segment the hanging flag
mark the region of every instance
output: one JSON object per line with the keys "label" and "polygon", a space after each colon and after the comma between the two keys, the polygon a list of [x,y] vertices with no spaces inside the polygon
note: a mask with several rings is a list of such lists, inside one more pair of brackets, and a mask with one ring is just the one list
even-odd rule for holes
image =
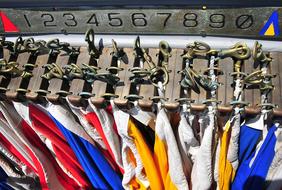
{"label": "hanging flag", "polygon": [[262,114],[258,116],[249,120],[243,125],[240,127],[239,142],[239,155],[238,153],[239,159],[239,163],[240,163],[247,159],[251,153],[256,147],[256,146],[258,143],[262,134],[262,130],[264,126],[264,122]]}
{"label": "hanging flag", "polygon": [[98,189],[111,189],[118,190],[122,189],[122,186],[120,177],[113,169],[95,145],[94,141],[90,138],[80,125],[76,121],[72,114],[66,109],[59,105],[54,105],[50,103],[46,108],[50,116],[60,130],[64,135],[79,161],[93,186]]}
{"label": "hanging flag", "polygon": [[189,189],[187,180],[183,170],[182,161],[181,157],[174,134],[166,113],[164,109],[161,109],[157,115],[156,122],[155,133],[155,137],[154,154],[156,165],[161,174],[162,179],[165,189],[171,190],[176,189],[188,190]]}
{"label": "hanging flag", "polygon": [[268,130],[268,131],[267,135],[263,141],[262,145],[256,150],[254,150],[248,154],[242,162],[241,162],[239,167],[235,178],[233,183],[232,184],[232,190],[242,189],[255,190],[260,190],[264,189],[265,183],[265,179],[275,154],[275,146],[277,139],[275,135],[275,132],[277,128],[274,124]]}
{"label": "hanging flag", "polygon": [[[123,166],[122,167],[121,149],[121,145],[119,137],[117,133],[116,125],[113,119],[113,117],[108,111],[107,113],[107,108],[105,109],[101,109],[97,108],[91,103],[90,105],[92,110],[84,116],[92,125],[92,126],[96,128],[103,140],[112,159],[115,160],[115,164],[117,168],[122,172],[120,173],[124,173]],[[88,110],[90,111],[90,107]]]}
{"label": "hanging flag", "polygon": [[40,107],[33,104],[29,104],[29,113],[32,124],[33,129],[42,135],[46,138],[50,140],[51,144],[50,148],[54,153],[58,161],[63,167],[67,172],[67,174],[70,173],[70,177],[74,179],[74,180],[78,182],[76,185],[87,189],[92,187],[82,167],[76,157],[74,153],[68,144],[62,133],[58,128],[51,118],[49,117],[48,113],[44,112]]}
{"label": "hanging flag", "polygon": [[[213,159],[213,146],[214,131],[215,125],[215,117],[213,112],[211,112],[206,115],[201,116],[200,121],[199,119],[200,124],[200,128],[205,128],[202,139],[201,144],[197,152],[196,152],[194,164],[192,170],[191,179],[192,185],[192,189],[210,189],[210,188],[212,184],[213,169],[212,171]],[[204,180],[199,180],[199,179],[203,179]]]}
{"label": "hanging flag", "polygon": [[0,11],[0,16],[4,30],[4,32],[19,32],[19,30],[15,24],[9,19],[3,11]]}
{"label": "hanging flag", "polygon": [[279,17],[278,12],[277,10],[273,12],[263,27],[260,31],[259,34],[262,36],[279,36],[280,34],[279,21]]}
{"label": "hanging flag", "polygon": [[[55,159],[52,154],[46,146],[41,140],[40,138],[30,126],[31,122],[28,115],[29,115],[28,107],[19,102],[13,102],[15,109],[7,103],[3,102],[7,108],[5,110],[5,116],[10,123],[12,123],[18,111],[24,119],[16,119],[14,123],[10,127],[16,132],[18,137],[24,142],[26,151],[31,157],[37,171],[39,178],[40,183],[43,190],[57,189],[75,189],[73,180],[68,176],[65,173],[57,163]],[[21,122],[16,125],[15,122]],[[5,107],[2,107],[3,110]]]}
{"label": "hanging flag", "polygon": [[149,189],[147,188],[156,189],[164,189],[161,181],[160,175],[155,166],[154,160],[151,152],[138,129],[135,125],[131,120],[129,114],[124,112],[117,107],[112,101],[111,103],[114,117],[117,127],[118,133],[121,138],[122,146],[122,158],[124,171],[123,180],[122,182],[125,189]]}

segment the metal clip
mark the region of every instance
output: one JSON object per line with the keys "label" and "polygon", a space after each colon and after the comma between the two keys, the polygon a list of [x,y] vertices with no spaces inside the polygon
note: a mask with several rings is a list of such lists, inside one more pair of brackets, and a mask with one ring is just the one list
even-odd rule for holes
{"label": "metal clip", "polygon": [[85,35],[85,40],[88,44],[88,51],[90,56],[92,56],[97,59],[100,57],[101,53],[101,47],[99,47],[99,51],[96,47],[95,44],[95,34],[93,29],[91,28],[92,29],[88,29]]}
{"label": "metal clip", "polygon": [[21,70],[17,67],[20,65],[16,62],[8,62],[5,60],[0,60],[0,74],[7,78],[9,77],[14,78],[22,76],[20,77],[24,78],[28,78],[33,76],[32,73],[25,71]]}
{"label": "metal clip", "polygon": [[191,60],[197,57],[199,57],[203,56],[210,51],[210,46],[207,44],[203,42],[201,42],[195,41],[194,43],[190,44],[188,44],[184,50],[184,53],[181,55],[183,59],[187,59]]}
{"label": "metal clip", "polygon": [[45,47],[46,43],[44,40],[42,40],[34,41],[34,38],[28,38],[24,40],[23,44],[25,51],[28,51],[34,54],[37,54],[40,49],[44,47]]}
{"label": "metal clip", "polygon": [[62,48],[62,46],[60,44],[59,39],[51,39],[53,40],[49,40],[46,44],[46,47],[50,50],[49,54],[58,54]]}
{"label": "metal clip", "polygon": [[222,58],[230,57],[236,60],[244,60],[249,59],[251,55],[251,51],[250,48],[247,47],[246,43],[237,42],[234,46],[229,49],[220,51],[218,54],[219,57]]}
{"label": "metal clip", "polygon": [[134,44],[134,53],[135,57],[140,59],[144,59],[144,55],[143,50],[141,47],[140,42],[140,38],[138,35],[137,37]]}
{"label": "metal clip", "polygon": [[79,55],[80,51],[80,48],[77,48],[71,47],[69,43],[65,42],[60,42],[61,50],[65,51],[70,57]]}
{"label": "metal clip", "polygon": [[133,74],[129,79],[132,83],[139,84],[143,82],[145,77],[149,76],[150,74],[150,72],[146,69],[143,68],[143,64],[145,60],[144,56],[144,52],[147,53],[148,53],[148,49],[142,49],[140,43],[140,38],[138,35],[137,37],[134,44],[134,51],[135,61],[139,61],[140,67],[134,67],[129,69],[129,71]]}
{"label": "metal clip", "polygon": [[83,72],[81,68],[79,67],[78,66],[78,65],[71,63],[73,64],[67,65],[66,65],[62,68],[66,71],[64,71],[64,76],[62,77],[68,80],[68,81],[72,81],[74,79],[82,79],[83,77]]}
{"label": "metal clip", "polygon": [[61,68],[55,63],[51,63],[53,64],[48,64],[43,66],[43,68],[45,68],[49,71],[47,72],[41,76],[43,78],[49,80],[53,78],[63,79],[63,72]]}
{"label": "metal clip", "polygon": [[150,69],[149,70],[150,73],[149,78],[152,83],[155,87],[158,87],[158,82],[161,80],[164,87],[169,81],[169,77],[167,69],[163,67],[158,67],[152,60],[151,56],[143,49],[144,58],[145,60],[148,64]]}
{"label": "metal clip", "polygon": [[254,66],[256,69],[258,65],[263,64],[267,64],[271,62],[272,60],[272,58],[271,58],[269,53],[265,54],[262,50],[262,45],[260,44],[256,41],[254,45],[253,52]]}
{"label": "metal clip", "polygon": [[180,85],[184,88],[189,88],[196,92],[198,94],[200,93],[200,89],[198,85],[195,80],[196,75],[198,78],[198,75],[192,68],[188,67],[183,70],[178,72],[178,73],[182,74],[182,73],[184,74],[184,78],[181,80]]}
{"label": "metal clip", "polygon": [[124,53],[123,48],[118,48],[116,41],[115,41],[112,39],[113,52],[112,52],[109,54],[116,58],[120,60],[125,56],[125,51]]}
{"label": "metal clip", "polygon": [[162,67],[164,67],[167,71],[168,69],[168,65],[169,57],[171,57],[171,49],[169,45],[166,41],[160,41],[159,46],[160,51],[159,52],[159,61]]}
{"label": "metal clip", "polygon": [[113,86],[115,86],[120,80],[120,78],[114,74],[113,73],[109,73],[110,72],[106,73],[97,73],[95,76],[96,79],[101,81],[104,82],[105,82]]}
{"label": "metal clip", "polygon": [[97,74],[97,70],[101,69],[100,67],[92,66],[85,64],[81,64],[84,66],[81,69],[83,73],[84,79],[85,81],[89,83],[92,83],[97,79],[95,78]]}

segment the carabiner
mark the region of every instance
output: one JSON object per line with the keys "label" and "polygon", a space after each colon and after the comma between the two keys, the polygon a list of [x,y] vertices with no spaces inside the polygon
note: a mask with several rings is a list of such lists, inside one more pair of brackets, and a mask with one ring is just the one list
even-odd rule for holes
{"label": "carabiner", "polygon": [[87,30],[85,34],[85,40],[88,44],[88,51],[90,56],[92,56],[97,59],[100,57],[101,53],[101,48],[97,49],[95,45],[95,34],[93,29],[91,28]]}
{"label": "carabiner", "polygon": [[43,68],[45,68],[49,71],[47,72],[40,77],[47,79],[48,80],[49,80],[53,78],[63,79],[63,72],[61,68],[55,63],[51,63],[53,64],[48,64],[43,66]]}

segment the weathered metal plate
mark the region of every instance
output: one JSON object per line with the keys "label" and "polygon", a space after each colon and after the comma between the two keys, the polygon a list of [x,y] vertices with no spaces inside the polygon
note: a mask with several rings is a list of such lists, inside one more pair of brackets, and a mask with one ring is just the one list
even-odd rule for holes
{"label": "weathered metal plate", "polygon": [[[41,9],[1,9],[2,27],[0,27],[0,33],[5,34],[13,33],[22,34],[66,33],[84,33],[89,28],[94,28],[95,32],[101,34],[168,34],[191,35],[201,35],[238,37],[264,39],[281,40],[282,38],[280,31],[282,31],[282,7],[265,7],[263,8],[242,8],[208,9],[129,9],[64,9],[51,9],[47,10]],[[8,27],[7,23],[7,19],[14,25],[14,27]],[[270,31],[266,32],[269,27]]]}

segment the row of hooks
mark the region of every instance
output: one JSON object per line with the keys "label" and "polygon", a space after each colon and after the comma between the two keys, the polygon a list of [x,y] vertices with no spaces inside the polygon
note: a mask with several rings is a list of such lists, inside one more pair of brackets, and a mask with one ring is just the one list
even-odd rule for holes
{"label": "row of hooks", "polygon": [[[269,94],[274,88],[271,80],[275,75],[270,74],[267,69],[272,60],[270,53],[263,53],[261,44],[256,43],[252,52],[245,43],[238,43],[229,49],[225,50],[217,50],[211,49],[209,45],[203,42],[195,42],[187,45],[181,56],[184,64],[183,69],[177,72],[183,77],[179,83],[186,93],[188,89],[200,94],[201,88],[209,94],[209,98],[202,103],[217,105],[219,102],[216,98],[216,91],[221,84],[218,82],[217,77],[224,74],[218,67],[218,61],[228,57],[233,59],[233,71],[231,75],[234,79],[233,87],[235,91],[233,99],[230,104],[233,105],[243,107],[249,104],[242,100],[242,91],[246,88],[256,88],[260,89],[262,96],[261,106],[265,109],[271,109],[276,106],[269,102]],[[106,83],[112,87],[113,93],[106,93],[103,97],[109,99],[113,97],[118,97],[114,94],[114,90],[120,83],[119,72],[123,70],[121,63],[126,55],[122,48],[119,48],[116,42],[112,39],[112,58],[116,61],[115,65],[107,68],[106,71],[100,71],[101,68],[97,65],[103,48],[103,46],[95,47],[94,30],[90,29],[86,32],[85,40],[88,45],[88,52],[94,64],[82,64],[82,66],[78,66],[75,61],[62,67],[54,62],[48,63],[43,66],[45,72],[41,77],[49,82],[54,78],[61,79],[70,83],[75,79],[80,79],[91,85],[98,80]],[[137,37],[133,46],[135,61],[137,61],[139,66],[130,68],[131,75],[129,79],[131,84],[137,89],[124,98],[133,101],[143,98],[138,95],[139,86],[143,84],[148,83],[164,90],[169,81],[169,59],[171,56],[171,49],[169,45],[166,41],[161,41],[159,44],[158,63],[155,63],[146,48],[142,48],[139,37]],[[30,52],[32,56],[37,56],[44,52],[49,52],[50,56],[56,56],[62,51],[71,57],[76,60],[80,52],[80,48],[71,47],[69,43],[59,41],[59,39],[54,39],[47,42],[40,40],[36,41],[32,38],[23,39],[19,36],[15,42],[6,41],[4,37],[0,37],[0,55],[3,54],[3,48],[8,49],[11,55],[15,55],[25,52]],[[31,79],[33,75],[32,72],[37,65],[32,63],[25,63],[21,69],[18,63],[14,61],[9,62],[4,59],[0,59],[0,75],[6,78],[15,78],[19,77]],[[193,67],[193,61],[196,59],[205,59],[209,61],[209,66],[204,72],[197,72]],[[254,68],[260,67],[260,69],[249,74],[242,72],[242,65],[252,56],[254,63]],[[176,101],[193,103],[193,101],[184,92],[184,97],[177,97]],[[152,100],[165,100],[164,95],[160,95],[152,98]],[[80,95],[87,97],[94,95],[89,92],[82,92]],[[148,64],[147,70],[143,65]],[[67,95],[70,93],[59,93]]]}

